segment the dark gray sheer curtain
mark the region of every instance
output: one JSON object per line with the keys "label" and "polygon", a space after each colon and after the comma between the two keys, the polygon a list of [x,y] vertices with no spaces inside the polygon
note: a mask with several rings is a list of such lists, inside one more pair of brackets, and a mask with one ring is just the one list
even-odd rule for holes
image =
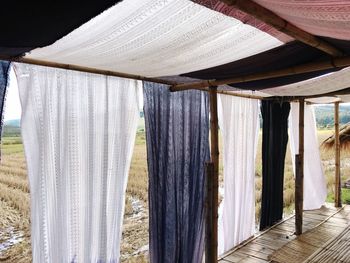
{"label": "dark gray sheer curtain", "polygon": [[198,91],[187,91],[172,93],[163,85],[144,82],[144,109],[146,129],[148,169],[149,175],[150,257],[151,263],[198,263],[202,261],[204,246],[204,210],[205,188],[205,162],[209,160],[209,110],[207,93]]}
{"label": "dark gray sheer curtain", "polygon": [[[10,66],[10,62],[6,61],[1,61],[0,59],[0,136],[2,135],[3,119],[3,114],[5,99],[6,95],[6,91],[8,82],[8,75]],[[1,151],[0,153],[0,160],[1,158]],[[0,143],[1,141],[1,136],[0,138]]]}

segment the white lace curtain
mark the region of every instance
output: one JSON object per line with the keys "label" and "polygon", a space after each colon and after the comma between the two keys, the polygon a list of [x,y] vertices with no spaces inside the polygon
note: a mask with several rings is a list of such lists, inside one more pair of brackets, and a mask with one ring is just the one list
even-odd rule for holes
{"label": "white lace curtain", "polygon": [[[324,204],[327,196],[327,190],[320,156],[319,145],[317,134],[316,123],[313,106],[309,105],[305,105],[304,114],[304,187],[304,199],[303,210],[319,209]],[[293,165],[293,169],[295,169],[295,156],[299,151],[299,103],[291,103],[291,110],[289,118],[290,138],[290,145]]]}
{"label": "white lace curtain", "polygon": [[22,134],[27,162],[31,196],[31,232],[32,240],[33,262],[119,262],[121,233],[124,208],[125,192],[139,114],[138,105],[138,91],[140,82],[118,78],[22,64],[15,64],[22,107]]}
{"label": "white lace curtain", "polygon": [[255,226],[255,160],[257,147],[259,123],[258,113],[259,111],[259,102],[256,100],[240,98],[224,95],[220,95],[221,107],[221,111],[219,115],[220,128],[222,133],[223,141],[224,187],[224,197],[220,208],[219,217],[219,254],[222,254],[247,239],[254,234]]}

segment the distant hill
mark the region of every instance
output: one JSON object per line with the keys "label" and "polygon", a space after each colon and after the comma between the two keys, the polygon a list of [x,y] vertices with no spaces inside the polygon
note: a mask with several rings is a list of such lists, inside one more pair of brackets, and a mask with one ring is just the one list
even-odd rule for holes
{"label": "distant hill", "polygon": [[21,133],[20,128],[20,119],[16,119],[14,120],[5,121],[4,123],[3,130],[3,136],[6,137],[15,137],[20,136]]}
{"label": "distant hill", "polygon": [[[332,105],[322,105],[320,106],[316,106],[315,109],[315,114],[316,120],[318,127],[323,128],[331,127],[334,126],[334,106]],[[339,118],[340,124],[345,124],[350,122],[350,105],[340,105],[339,112]]]}
{"label": "distant hill", "polygon": [[12,120],[9,120],[4,122],[5,127],[6,126],[9,126],[18,127],[19,129],[20,125],[20,119],[16,119]]}

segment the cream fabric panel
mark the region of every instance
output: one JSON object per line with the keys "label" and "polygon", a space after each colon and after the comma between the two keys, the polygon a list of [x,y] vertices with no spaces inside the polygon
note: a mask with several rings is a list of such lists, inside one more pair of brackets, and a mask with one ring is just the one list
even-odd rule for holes
{"label": "cream fabric panel", "polygon": [[31,227],[33,262],[119,262],[121,231],[124,209],[125,192],[139,114],[138,105],[138,91],[140,83],[136,81],[104,76],[23,64],[15,64],[22,107],[21,125],[29,176],[31,199]]}
{"label": "cream fabric panel", "polygon": [[[313,105],[305,105],[304,114],[304,187],[304,199],[303,210],[319,209],[324,204],[327,196],[327,188],[320,156],[319,145],[317,134],[316,124]],[[295,174],[295,156],[299,151],[299,103],[291,103],[291,110],[289,118],[289,125],[290,145],[294,172]]]}
{"label": "cream fabric panel", "polygon": [[221,107],[221,111],[219,115],[220,127],[223,139],[224,191],[224,197],[221,205],[219,209],[219,254],[224,253],[253,235],[255,230],[255,161],[257,148],[259,124],[259,120],[258,116],[259,110],[259,100],[254,100],[224,95],[220,95]]}
{"label": "cream fabric panel", "polygon": [[283,44],[283,43],[270,35],[231,17],[229,17],[188,0],[124,0],[72,32],[52,45],[34,50],[25,57],[49,61],[72,64],[147,76],[159,76],[174,75],[203,69],[223,64],[256,54]]}

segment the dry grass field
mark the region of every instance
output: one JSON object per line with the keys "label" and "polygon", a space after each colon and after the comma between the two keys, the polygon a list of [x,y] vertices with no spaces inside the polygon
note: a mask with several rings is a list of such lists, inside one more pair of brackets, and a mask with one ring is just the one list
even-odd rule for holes
{"label": "dry grass field", "polygon": [[[21,140],[17,137],[5,137],[3,141],[2,150],[2,159],[0,167],[0,262],[30,262],[31,255],[30,242],[30,219],[29,190],[26,172],[26,167]],[[122,249],[122,262],[147,262],[148,240],[148,184],[146,154],[145,137],[143,130],[139,130],[134,151],[129,177],[127,189],[126,207],[124,219]],[[289,149],[287,152],[285,176],[285,214],[289,214],[293,212],[294,192],[294,182],[292,170],[292,164]],[[334,160],[332,152],[328,152],[322,151],[322,158],[325,168],[329,191],[329,202],[332,198],[334,177]],[[260,150],[257,157],[256,186],[256,213],[258,217],[260,211],[261,189],[262,184],[261,179],[261,150]],[[342,174],[343,180],[350,178],[350,158],[343,153],[342,160]],[[330,135],[331,131],[323,130],[318,133],[320,141]],[[259,150],[261,148],[261,139],[259,145]]]}

